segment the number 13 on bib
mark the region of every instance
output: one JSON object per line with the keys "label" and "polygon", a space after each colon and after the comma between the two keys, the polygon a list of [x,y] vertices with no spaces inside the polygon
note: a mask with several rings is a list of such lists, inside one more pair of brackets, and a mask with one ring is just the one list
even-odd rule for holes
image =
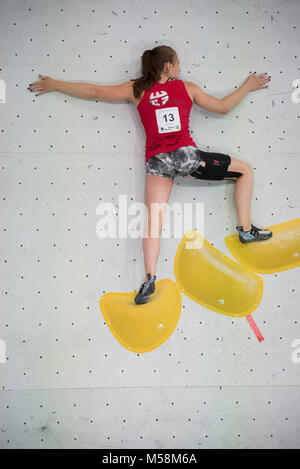
{"label": "number 13 on bib", "polygon": [[181,125],[178,107],[168,107],[170,108],[159,109],[155,110],[158,129],[159,133],[173,132],[180,131],[181,129]]}

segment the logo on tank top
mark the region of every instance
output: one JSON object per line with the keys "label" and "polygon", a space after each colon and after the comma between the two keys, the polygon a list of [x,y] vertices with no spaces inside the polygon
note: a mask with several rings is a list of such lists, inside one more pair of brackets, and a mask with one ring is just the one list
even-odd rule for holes
{"label": "logo on tank top", "polygon": [[150,103],[154,106],[161,106],[167,103],[169,99],[169,96],[166,91],[162,90],[163,91],[152,92],[150,95]]}
{"label": "logo on tank top", "polygon": [[173,104],[179,100],[170,100],[168,93],[164,89],[159,91],[151,92],[149,100],[150,104],[157,107],[162,107],[155,110],[155,114],[157,125],[158,132],[161,134],[166,133],[177,132],[181,130],[181,125],[180,114],[178,106],[168,107],[163,107],[166,103]]}

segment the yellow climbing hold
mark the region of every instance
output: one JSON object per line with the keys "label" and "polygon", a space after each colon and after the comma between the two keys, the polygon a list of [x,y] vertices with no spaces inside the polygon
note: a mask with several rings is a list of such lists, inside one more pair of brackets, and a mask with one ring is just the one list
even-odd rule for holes
{"label": "yellow climbing hold", "polygon": [[175,256],[174,269],[177,283],[181,290],[190,298],[207,308],[222,314],[235,317],[242,317],[247,316],[255,310],[260,303],[263,293],[263,282],[262,278],[246,269],[242,266],[225,255],[214,247],[199,233],[193,230],[188,230],[185,234],[180,243]]}
{"label": "yellow climbing hold", "polygon": [[155,292],[149,296],[148,303],[136,305],[133,299],[138,291],[126,293],[112,292],[103,294],[100,299],[100,308],[107,325],[119,343],[132,352],[137,353],[144,353],[155,349],[165,342],[171,335],[175,329],[180,317],[181,311],[182,300],[180,291],[176,283],[170,279],[163,279],[155,283]]}
{"label": "yellow climbing hold", "polygon": [[263,241],[259,241],[243,244],[239,241],[238,233],[226,237],[225,242],[232,255],[243,265],[253,271],[260,273],[268,274],[288,270],[300,265],[300,218],[299,218],[282,223],[266,227],[266,229],[271,230],[273,234],[271,238]]}

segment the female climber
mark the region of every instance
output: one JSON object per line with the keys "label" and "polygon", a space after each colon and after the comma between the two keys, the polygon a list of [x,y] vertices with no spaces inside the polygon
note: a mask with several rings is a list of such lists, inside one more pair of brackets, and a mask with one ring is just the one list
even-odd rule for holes
{"label": "female climber", "polygon": [[164,210],[160,211],[158,217],[151,217],[151,206],[158,203],[165,206],[169,199],[175,176],[181,176],[209,180],[235,180],[234,200],[237,212],[239,239],[242,243],[265,240],[272,236],[272,232],[254,226],[250,219],[250,209],[253,187],[253,170],[250,164],[243,161],[221,153],[208,152],[198,149],[189,132],[189,115],[193,102],[205,109],[220,114],[225,114],[237,105],[249,91],[267,88],[264,84],[271,79],[265,74],[255,76],[255,72],[249,76],[241,87],[231,94],[221,99],[205,94],[200,87],[191,82],[179,80],[180,67],[176,51],[170,47],[162,45],[144,52],[142,58],[142,77],[116,86],[101,86],[84,83],[73,83],[54,80],[49,77],[40,75],[41,81],[30,84],[28,90],[41,92],[35,96],[51,91],[58,91],[82,98],[116,100],[129,99],[137,107],[146,135],[145,170],[146,174],[145,189],[145,203],[147,210],[147,235],[143,239],[144,261],[146,276],[134,299],[136,304],[144,304],[155,291],[156,269],[160,247],[160,234],[162,229]]}

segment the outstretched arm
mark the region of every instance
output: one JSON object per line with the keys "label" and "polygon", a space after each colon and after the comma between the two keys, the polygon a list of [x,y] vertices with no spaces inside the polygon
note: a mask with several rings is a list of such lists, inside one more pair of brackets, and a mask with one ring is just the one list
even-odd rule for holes
{"label": "outstretched arm", "polygon": [[28,88],[31,91],[41,91],[35,95],[37,96],[52,91],[59,91],[63,93],[67,94],[81,98],[88,99],[93,99],[93,92],[95,85],[86,83],[73,83],[65,81],[61,81],[55,80],[47,76],[38,75],[42,81],[35,82],[30,84]]}
{"label": "outstretched arm", "polygon": [[270,81],[270,77],[264,73],[257,76],[255,76],[255,72],[249,76],[245,81],[243,85],[234,92],[224,97],[222,100],[224,104],[225,113],[229,112],[232,109],[242,100],[249,91],[254,91],[260,89],[267,88],[269,85],[263,86],[266,82]]}
{"label": "outstretched arm", "polygon": [[132,99],[132,82],[127,82],[120,85],[112,86],[101,86],[93,84],[83,83],[75,83],[64,81],[58,81],[46,76],[38,75],[41,77],[41,81],[30,84],[28,88],[31,91],[41,91],[35,96],[38,96],[44,93],[52,91],[57,91],[81,98],[88,99],[122,100],[123,99]]}

